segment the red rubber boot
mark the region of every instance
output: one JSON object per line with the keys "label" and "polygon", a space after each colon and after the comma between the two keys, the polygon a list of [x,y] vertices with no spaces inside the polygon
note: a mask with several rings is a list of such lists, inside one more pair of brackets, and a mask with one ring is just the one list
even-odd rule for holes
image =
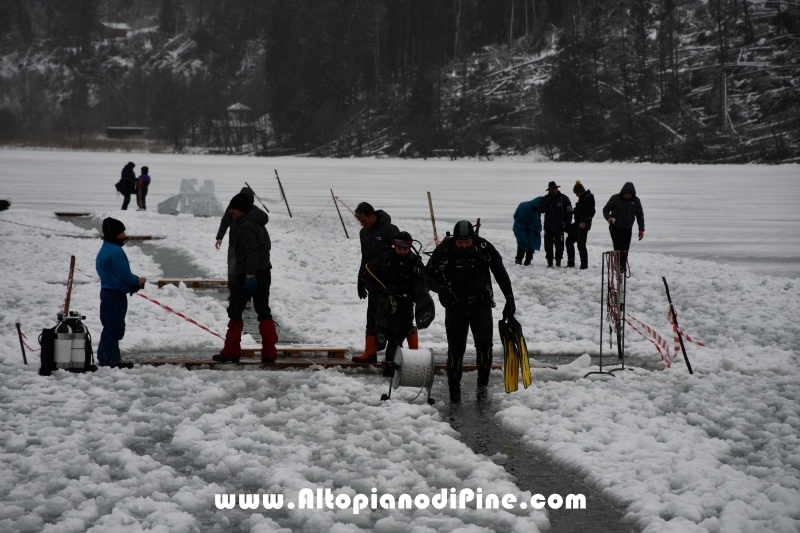
{"label": "red rubber boot", "polygon": [[261,360],[265,363],[274,363],[277,358],[276,344],[278,341],[278,336],[274,320],[270,319],[259,322],[259,332],[262,338]]}

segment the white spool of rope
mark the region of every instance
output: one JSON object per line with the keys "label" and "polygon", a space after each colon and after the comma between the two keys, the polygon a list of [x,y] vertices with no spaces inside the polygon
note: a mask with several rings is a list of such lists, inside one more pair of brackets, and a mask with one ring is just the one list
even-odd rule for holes
{"label": "white spool of rope", "polygon": [[435,371],[434,357],[432,352],[428,350],[414,350],[406,348],[398,347],[395,352],[394,361],[398,367],[394,375],[392,382],[392,387],[396,389],[401,386],[406,387],[417,387],[430,389],[433,383]]}

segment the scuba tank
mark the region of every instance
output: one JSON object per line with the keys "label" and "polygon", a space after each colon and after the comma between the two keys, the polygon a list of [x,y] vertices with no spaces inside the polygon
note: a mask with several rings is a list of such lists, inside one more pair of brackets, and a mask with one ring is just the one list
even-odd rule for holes
{"label": "scuba tank", "polygon": [[63,313],[59,313],[58,318],[60,322],[55,329],[56,338],[54,344],[54,359],[55,367],[67,369],[71,367],[72,345],[72,329],[68,323],[64,319]]}
{"label": "scuba tank", "polygon": [[85,350],[86,338],[86,329],[81,320],[85,319],[85,316],[81,316],[79,312],[70,311],[67,322],[70,326],[72,331],[71,352],[71,361],[70,368],[77,371],[84,371],[86,356]]}

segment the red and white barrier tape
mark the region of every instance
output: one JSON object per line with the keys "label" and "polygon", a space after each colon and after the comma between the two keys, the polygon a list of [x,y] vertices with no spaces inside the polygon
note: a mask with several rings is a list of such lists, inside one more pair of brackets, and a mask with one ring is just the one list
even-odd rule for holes
{"label": "red and white barrier tape", "polygon": [[[662,347],[656,340],[649,337],[640,331],[631,321],[626,318],[625,320],[631,328],[634,331],[646,339],[653,343],[653,347],[654,345],[658,351],[658,355],[661,356],[661,360],[667,368],[672,367],[672,362],[670,358],[669,350],[664,346],[664,351],[661,350]],[[662,336],[657,334],[655,335],[659,338]],[[648,329],[650,329],[649,326],[644,326]],[[643,324],[634,318],[638,322],[643,325]]]}
{"label": "red and white barrier tape", "polygon": [[[164,304],[145,295],[138,292],[135,294],[151,302],[176,315],[219,338],[224,339],[221,335],[217,333],[205,326]],[[100,281],[97,277],[87,274],[77,267],[76,270],[85,276]]]}
{"label": "red and white barrier tape", "polygon": [[34,348],[29,345],[26,341],[27,340],[27,336],[20,329],[20,333],[23,339],[23,343],[28,350],[32,352],[35,352],[40,350],[42,348]]}
{"label": "red and white barrier tape", "polygon": [[[644,323],[629,313],[627,313],[626,322],[635,331],[647,339],[655,345],[661,358],[665,363],[667,367],[671,367],[671,362],[676,360],[680,351],[680,341],[677,334],[677,329],[672,318],[671,311],[668,315],[673,327],[673,348],[670,350],[668,341],[662,336],[652,327]],[[680,332],[684,339],[701,347],[706,347],[706,345],[692,338],[682,330]],[[649,336],[640,331],[630,320],[636,321],[649,335]]]}
{"label": "red and white barrier tape", "polygon": [[342,201],[338,195],[333,197],[340,203],[355,217],[355,213],[343,200]]}
{"label": "red and white barrier tape", "polygon": [[219,338],[223,339],[223,337],[217,333],[211,330],[207,327],[201,324],[168,306],[165,305],[160,302],[145,295],[140,293],[135,294],[153,303],[158,305],[164,309],[176,315]]}

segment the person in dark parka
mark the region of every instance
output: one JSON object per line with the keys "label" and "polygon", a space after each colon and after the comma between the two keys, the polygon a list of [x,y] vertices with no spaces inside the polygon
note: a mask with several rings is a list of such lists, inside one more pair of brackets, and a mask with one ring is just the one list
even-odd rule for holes
{"label": "person in dark parka", "polygon": [[[385,339],[386,344],[385,363],[393,362],[396,349],[402,346],[407,336],[418,335],[414,322],[414,305],[417,301],[418,291],[427,292],[424,285],[424,266],[420,257],[412,247],[413,240],[409,232],[399,232],[393,242],[393,248],[387,248],[365,266],[364,283],[371,297],[376,299],[379,308],[384,310],[383,314],[378,313],[376,317],[376,337]],[[388,377],[394,374],[388,363],[383,374]],[[419,324],[423,329],[428,324]]]}
{"label": "person in dark parka", "polygon": [[544,241],[547,266],[552,268],[554,258],[557,267],[560,267],[564,249],[564,232],[571,223],[572,216],[571,211],[571,202],[568,197],[559,191],[560,186],[551,180],[548,186],[548,194],[542,198],[538,208],[545,214],[544,225]]}
{"label": "person in dark parka", "polygon": [[100,366],[132,368],[132,364],[121,360],[119,342],[124,336],[126,326],[125,321],[128,304],[127,300],[128,294],[133,294],[146,282],[146,278],[137,276],[131,272],[128,258],[122,248],[126,237],[124,224],[120,221],[109,217],[102,221],[103,244],[96,257],[96,270],[101,281],[100,300],[100,319],[103,327],[98,349],[98,361]]}
{"label": "person in dark parka", "polygon": [[241,193],[233,197],[228,207],[230,213],[237,224],[234,245],[236,260],[235,279],[228,310],[229,321],[224,346],[219,354],[212,357],[217,362],[237,362],[241,355],[241,338],[244,326],[242,314],[251,297],[259,324],[259,332],[262,338],[261,362],[271,363],[277,359],[276,344],[278,340],[276,325],[272,317],[269,302],[271,279],[271,264],[270,260],[271,242],[266,227],[268,215],[253,204],[253,198],[247,194]]}
{"label": "person in dark parka", "polygon": [[541,213],[539,207],[542,198],[541,196],[529,201],[520,203],[514,214],[514,221],[513,230],[517,243],[517,253],[515,259],[515,264],[523,264],[526,266],[530,265],[535,251],[541,249],[541,232],[542,228],[541,217]]}
{"label": "person in dark parka", "polygon": [[491,309],[495,306],[491,278],[492,274],[505,297],[504,318],[514,315],[516,310],[511,282],[500,255],[492,244],[476,235],[472,224],[465,220],[457,223],[451,236],[447,237],[434,251],[426,267],[425,280],[427,287],[438,294],[440,302],[445,309],[445,323],[448,347],[447,373],[451,404],[461,402],[462,364],[469,330],[471,329],[477,353],[476,362],[478,376],[477,381],[479,395],[486,394],[492,362],[492,339],[494,327]]}
{"label": "person in dark parka", "polygon": [[630,245],[634,220],[638,225],[638,236],[640,241],[644,238],[645,226],[642,206],[632,182],[626,182],[619,194],[612,195],[603,209],[603,216],[608,222],[614,250],[624,251],[625,258],[621,262],[621,270],[626,271],[627,255]]}
{"label": "person in dark parka", "polygon": [[[230,229],[228,244],[227,262],[228,270],[228,284],[229,292],[232,292],[235,279],[236,259],[234,241],[238,221],[233,218],[228,207],[222,217],[216,237],[215,248],[218,249],[221,247],[226,232]],[[245,186],[241,190],[239,194],[245,194],[254,199],[254,192],[249,187]]]}
{"label": "person in dark parka", "polygon": [[[361,363],[372,363],[377,362],[377,356],[375,326],[377,303],[374,298],[370,296],[364,284],[365,265],[370,261],[379,256],[382,251],[392,244],[400,230],[391,221],[391,217],[382,210],[375,210],[368,202],[362,202],[357,207],[354,214],[362,227],[360,231],[361,261],[358,275],[357,286],[359,298],[363,299],[368,298],[368,305],[366,323],[365,348],[363,353],[352,358],[353,361]],[[409,348],[417,349],[418,338],[408,338]]]}
{"label": "person in dark parka", "polygon": [[574,244],[577,243],[580,260],[580,269],[588,269],[588,254],[586,246],[588,233],[591,229],[592,219],[596,213],[594,197],[590,190],[586,190],[578,179],[572,191],[578,196],[578,200],[573,211],[573,222],[569,227],[566,243],[568,260],[567,267],[575,267],[575,255]]}
{"label": "person in dark parka", "polygon": [[123,210],[127,210],[130,200],[131,195],[136,193],[138,180],[133,169],[135,168],[135,164],[133,162],[129,162],[122,168],[120,182],[122,183],[123,187],[120,192],[123,196],[124,199],[121,208]]}

